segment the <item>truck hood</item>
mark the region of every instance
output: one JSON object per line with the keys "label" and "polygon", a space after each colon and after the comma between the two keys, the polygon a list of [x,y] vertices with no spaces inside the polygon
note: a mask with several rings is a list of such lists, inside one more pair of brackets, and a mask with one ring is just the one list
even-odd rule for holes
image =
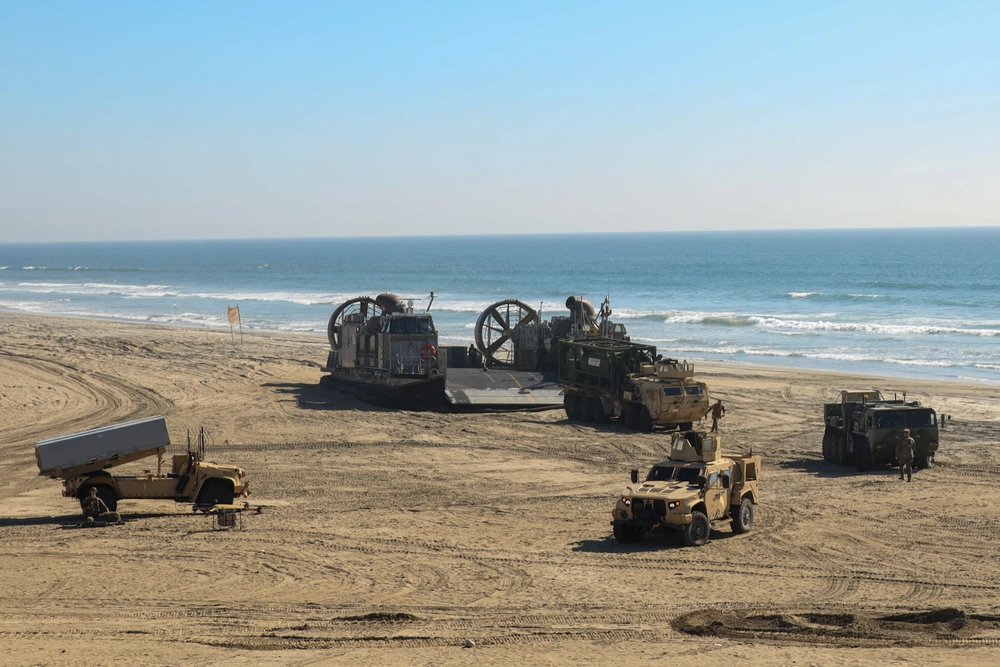
{"label": "truck hood", "polygon": [[682,500],[698,493],[699,489],[697,485],[689,482],[665,481],[663,482],[647,482],[629,486],[622,495],[628,497],[646,499]]}

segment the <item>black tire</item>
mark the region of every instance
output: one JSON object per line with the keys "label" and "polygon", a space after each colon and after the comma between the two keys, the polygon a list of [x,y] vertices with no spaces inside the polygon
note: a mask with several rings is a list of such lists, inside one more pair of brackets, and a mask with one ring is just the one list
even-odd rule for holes
{"label": "black tire", "polygon": [[835,438],[834,440],[835,432],[831,427],[827,427],[825,430],[822,443],[822,450],[824,461],[831,463],[835,463],[834,446]]}
{"label": "black tire", "polygon": [[683,532],[684,543],[688,546],[704,546],[709,540],[711,526],[708,518],[703,512],[694,512],[692,516],[692,521],[684,527]]}
{"label": "black tire", "polygon": [[848,452],[847,435],[840,432],[837,436],[835,445],[836,449],[836,464],[844,466],[851,465],[853,462]]}
{"label": "black tire", "polygon": [[234,500],[234,489],[232,483],[222,480],[208,480],[203,484],[202,488],[197,497],[196,504],[201,505],[214,505],[221,504],[225,505],[232,504]]}
{"label": "black tire", "polygon": [[592,410],[591,405],[591,398],[587,396],[578,396],[577,417],[580,422],[590,422]]}
{"label": "black tire", "polygon": [[626,428],[633,431],[639,429],[639,421],[638,406],[631,403],[626,403],[623,407],[623,411],[622,415]]}
{"label": "black tire", "polygon": [[591,414],[591,421],[598,424],[602,424],[608,422],[608,417],[601,399],[595,396],[591,398],[591,408],[590,406]]}
{"label": "black tire", "polygon": [[693,422],[686,422],[678,425],[678,430],[682,432],[686,432],[691,431],[693,426]]}
{"label": "black tire", "polygon": [[932,467],[933,463],[933,454],[932,456],[922,457],[915,457],[914,462],[914,467],[918,469],[927,469]]}
{"label": "black tire", "polygon": [[640,530],[634,527],[626,525],[615,524],[613,527],[613,533],[617,542],[621,544],[630,544],[638,542],[643,539],[644,533]]}
{"label": "black tire", "polygon": [[566,395],[564,398],[564,409],[569,420],[574,421],[578,420],[578,397],[574,395]]}
{"label": "black tire", "polygon": [[653,422],[650,414],[648,408],[644,406],[640,406],[639,411],[639,430],[645,432],[651,432],[653,429]]}
{"label": "black tire", "polygon": [[855,463],[857,472],[864,472],[872,470],[874,463],[869,442],[866,438],[857,438],[855,449]]}
{"label": "black tire", "polygon": [[90,495],[90,488],[96,488],[98,497],[102,500],[107,507],[109,512],[113,512],[117,511],[117,505],[118,499],[113,488],[109,485],[105,484],[91,484],[81,488],[78,494],[82,509],[83,501]]}
{"label": "black tire", "polygon": [[752,530],[754,518],[754,507],[752,501],[748,498],[743,498],[739,507],[732,510],[731,515],[732,519],[731,526],[734,533],[741,534],[746,533]]}

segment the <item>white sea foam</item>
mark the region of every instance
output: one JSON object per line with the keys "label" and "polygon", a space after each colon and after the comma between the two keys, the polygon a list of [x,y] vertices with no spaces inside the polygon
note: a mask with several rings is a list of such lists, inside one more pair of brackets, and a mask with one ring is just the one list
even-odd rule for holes
{"label": "white sea foam", "polygon": [[871,334],[904,335],[957,335],[987,337],[1000,337],[1000,329],[982,328],[983,322],[946,321],[930,324],[899,324],[856,322],[839,322],[828,320],[805,320],[774,316],[748,315],[732,313],[679,312],[666,318],[665,324],[698,324],[740,327],[761,327],[771,330],[823,331],[832,332],[853,332]]}
{"label": "white sea foam", "polygon": [[817,292],[788,292],[787,296],[798,299],[803,299],[821,295],[821,293]]}

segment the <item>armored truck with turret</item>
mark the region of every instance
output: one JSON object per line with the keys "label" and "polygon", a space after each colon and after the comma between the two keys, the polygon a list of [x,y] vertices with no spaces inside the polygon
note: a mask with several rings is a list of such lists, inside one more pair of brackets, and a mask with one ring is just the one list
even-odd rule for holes
{"label": "armored truck with turret", "polygon": [[[198,506],[231,505],[235,498],[249,494],[249,482],[244,469],[233,466],[219,465],[205,461],[205,438],[203,429],[194,451],[189,440],[187,453],[173,455],[170,470],[164,471],[164,456],[170,441],[164,418],[157,416],[38,442],[35,447],[36,459],[40,475],[63,481],[63,496],[78,499],[82,505],[93,487],[110,511],[116,511],[119,499],[158,499],[192,503]],[[111,475],[109,469],[152,456],[157,456],[156,473],[149,469],[138,475]]]}
{"label": "armored truck with turret", "polygon": [[673,434],[669,458],[653,466],[643,481],[639,482],[639,470],[631,470],[631,484],[622,491],[613,511],[611,523],[615,539],[622,544],[638,542],[648,533],[656,531],[680,531],[687,546],[702,546],[709,540],[712,521],[728,520],[734,533],[747,533],[753,528],[755,506],[759,501],[760,455],[724,456],[721,451],[721,437],[717,434],[691,431]]}
{"label": "armored truck with turret", "polygon": [[694,423],[703,419],[710,409],[708,389],[705,383],[694,380],[694,365],[657,356],[656,347],[613,338],[590,338],[558,341],[558,362],[559,382],[564,392],[564,408],[569,420],[602,423],[611,418],[620,418],[630,430],[652,431],[655,425],[689,431]]}
{"label": "armored truck with turret", "polygon": [[842,390],[838,401],[824,405],[824,435],[821,449],[825,461],[847,466],[855,466],[856,470],[863,471],[896,463],[896,447],[907,429],[915,442],[914,465],[918,468],[930,467],[939,448],[939,429],[944,427],[949,417],[943,414],[940,419],[934,409],[921,405],[920,401],[907,401],[905,392],[900,399],[896,393],[892,399],[883,396],[879,390]]}

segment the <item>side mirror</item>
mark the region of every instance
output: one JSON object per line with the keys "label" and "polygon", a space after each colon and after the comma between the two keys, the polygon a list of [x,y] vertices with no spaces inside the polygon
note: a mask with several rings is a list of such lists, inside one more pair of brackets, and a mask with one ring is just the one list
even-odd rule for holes
{"label": "side mirror", "polygon": [[632,483],[636,483],[638,482],[638,478],[639,472],[637,469],[633,469],[632,468],[630,478],[631,476],[631,481]]}
{"label": "side mirror", "polygon": [[703,475],[699,475],[695,481],[699,488],[703,489],[707,487],[708,479]]}
{"label": "side mirror", "polygon": [[723,476],[722,479],[722,484],[723,488],[727,489],[730,488],[730,477],[728,476]]}

